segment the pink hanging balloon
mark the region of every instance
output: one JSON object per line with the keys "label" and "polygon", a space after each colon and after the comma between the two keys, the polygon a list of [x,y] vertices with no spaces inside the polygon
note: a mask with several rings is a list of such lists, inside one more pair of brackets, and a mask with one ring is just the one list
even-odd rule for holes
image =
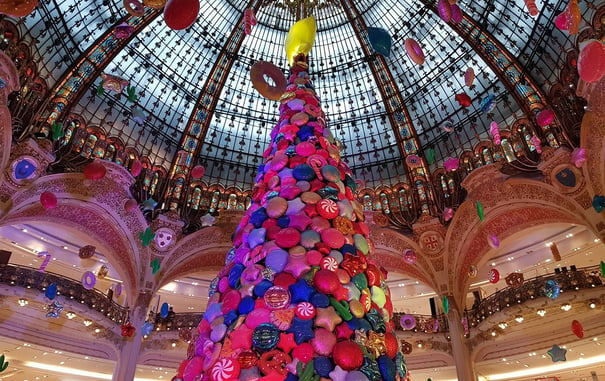
{"label": "pink hanging balloon", "polygon": [[554,112],[550,109],[543,109],[536,117],[537,124],[541,127],[544,127],[549,125],[554,121],[555,117],[555,116]]}
{"label": "pink hanging balloon", "polygon": [[451,20],[456,23],[460,23],[462,21],[463,17],[462,11],[461,11],[460,7],[456,4],[452,4],[451,6],[451,10],[452,16]]}
{"label": "pink hanging balloon", "polygon": [[131,165],[131,167],[130,171],[133,177],[137,177],[141,172],[143,167],[141,162],[138,160],[134,160]]}
{"label": "pink hanging balloon", "polygon": [[565,13],[562,13],[555,17],[555,25],[558,29],[563,30],[567,30],[567,24],[566,20]]}
{"label": "pink hanging balloon", "polygon": [[499,128],[498,124],[494,121],[493,120],[490,124],[490,133],[493,137],[494,144],[499,145],[501,144],[501,140]]}
{"label": "pink hanging balloon", "polygon": [[203,166],[199,165],[197,166],[196,166],[192,169],[191,174],[192,178],[196,178],[195,179],[203,177],[205,173],[205,169]]}
{"label": "pink hanging balloon", "polygon": [[578,61],[578,72],[581,79],[586,82],[591,83],[599,81],[605,74],[605,43],[598,40],[589,40],[579,45],[581,46]]}
{"label": "pink hanging balloon", "polygon": [[443,164],[445,169],[449,172],[452,171],[457,170],[459,167],[460,161],[458,158],[454,158],[450,157],[449,158],[445,160]]}
{"label": "pink hanging balloon", "polygon": [[443,21],[448,22],[451,20],[452,16],[452,11],[451,6],[448,0],[439,0],[438,5],[438,11],[440,16]]}

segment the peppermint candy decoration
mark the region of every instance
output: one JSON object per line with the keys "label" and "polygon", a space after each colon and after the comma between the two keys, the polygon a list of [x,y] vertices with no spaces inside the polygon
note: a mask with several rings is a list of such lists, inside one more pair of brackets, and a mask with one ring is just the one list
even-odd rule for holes
{"label": "peppermint candy decoration", "polygon": [[212,377],[214,381],[223,381],[236,380],[240,373],[240,366],[239,362],[234,360],[230,358],[223,358],[218,360],[215,364],[212,369]]}
{"label": "peppermint candy decoration", "polygon": [[311,319],[315,316],[316,312],[315,308],[311,303],[307,302],[300,302],[296,307],[295,313],[300,319],[304,319],[306,320]]}
{"label": "peppermint candy decoration", "polygon": [[320,215],[325,218],[330,219],[334,218],[338,216],[338,207],[336,203],[332,200],[330,199],[323,199],[318,203],[317,208],[318,210]]}
{"label": "peppermint candy decoration", "polygon": [[491,269],[488,274],[488,278],[490,282],[490,283],[494,283],[494,284],[498,282],[500,278],[500,274],[498,270],[494,269]]}
{"label": "peppermint candy decoration", "polygon": [[338,263],[336,259],[332,257],[327,256],[327,257],[322,258],[320,265],[322,269],[328,270],[333,272],[336,271],[338,267]]}

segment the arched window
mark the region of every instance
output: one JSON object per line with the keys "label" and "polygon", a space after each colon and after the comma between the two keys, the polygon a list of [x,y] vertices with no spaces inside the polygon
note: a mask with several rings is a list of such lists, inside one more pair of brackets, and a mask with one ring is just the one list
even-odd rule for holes
{"label": "arched window", "polygon": [[513,148],[508,140],[509,139],[503,139],[501,142],[501,146],[507,161],[510,162],[515,161],[516,159],[515,153]]}

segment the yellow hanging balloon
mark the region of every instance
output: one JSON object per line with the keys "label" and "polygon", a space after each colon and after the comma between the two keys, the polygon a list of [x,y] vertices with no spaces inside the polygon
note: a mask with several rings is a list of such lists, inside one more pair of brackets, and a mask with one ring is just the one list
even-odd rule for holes
{"label": "yellow hanging balloon", "polygon": [[315,18],[312,16],[298,21],[291,27],[285,41],[285,49],[287,58],[290,65],[294,65],[294,58],[301,53],[307,55],[310,51],[314,43],[316,32],[316,23]]}

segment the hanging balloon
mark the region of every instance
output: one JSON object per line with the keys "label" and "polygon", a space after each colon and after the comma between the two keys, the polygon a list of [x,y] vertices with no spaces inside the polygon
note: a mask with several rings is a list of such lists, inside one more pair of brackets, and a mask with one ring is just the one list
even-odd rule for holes
{"label": "hanging balloon", "polygon": [[535,135],[533,135],[530,140],[533,145],[534,145],[536,152],[540,154],[542,153],[541,140]]}
{"label": "hanging balloon", "polygon": [[425,61],[425,56],[419,44],[412,38],[405,39],[405,45],[406,51],[411,60],[418,65],[423,65]]}
{"label": "hanging balloon", "polygon": [[539,11],[536,5],[535,0],[524,0],[528,11],[531,16],[535,16],[538,15]]}
{"label": "hanging balloon", "polygon": [[54,283],[50,283],[52,284],[48,285],[45,291],[45,295],[48,299],[52,300],[56,297],[57,293],[57,285]]}
{"label": "hanging balloon", "polygon": [[83,172],[85,177],[90,180],[99,180],[103,178],[106,174],[107,170],[106,170],[105,166],[98,161],[94,161],[85,167]]}
{"label": "hanging balloon", "polygon": [[[279,100],[285,91],[287,82],[281,70],[272,63],[264,61],[258,61],[250,68],[250,77],[253,87],[264,97],[271,100]],[[266,76],[272,80],[273,84],[271,84],[267,81]]]}
{"label": "hanging balloon", "polygon": [[392,44],[392,39],[389,33],[385,30],[381,28],[368,27],[367,30],[368,34],[368,38],[373,49],[378,53],[389,58]]}
{"label": "hanging balloon", "polygon": [[495,269],[491,269],[488,274],[488,278],[489,282],[494,284],[499,282],[500,277],[500,275],[499,271]]}
{"label": "hanging balloon", "polygon": [[199,0],[168,0],[164,9],[164,19],[167,26],[174,30],[182,30],[191,26],[197,18],[200,8]]}
{"label": "hanging balloon", "polygon": [[133,177],[137,177],[141,173],[143,166],[141,162],[137,159],[131,163],[131,166],[130,171]]}
{"label": "hanging balloon", "polygon": [[48,210],[57,207],[58,202],[56,197],[52,192],[46,191],[40,195],[40,202],[44,209]]}
{"label": "hanging balloon", "polygon": [[24,159],[17,162],[14,166],[14,175],[15,179],[20,180],[26,179],[31,177],[35,172],[37,168],[35,164],[30,160]]}
{"label": "hanging balloon", "polygon": [[287,59],[289,64],[292,66],[294,62],[295,57],[301,54],[308,55],[314,43],[316,35],[317,27],[315,17],[312,16],[298,21],[290,28],[284,44]]}
{"label": "hanging balloon", "polygon": [[449,133],[454,131],[454,124],[448,120],[441,125],[441,129],[444,131]]}
{"label": "hanging balloon", "polygon": [[160,9],[164,7],[166,4],[166,0],[143,0],[143,4],[148,7],[156,9]]}
{"label": "hanging balloon", "polygon": [[123,0],[123,4],[127,12],[131,15],[135,17],[140,17],[144,15],[144,7],[142,3],[140,1],[136,0]]}
{"label": "hanging balloon", "polygon": [[489,246],[495,249],[499,248],[500,244],[500,242],[497,236],[493,234],[492,234],[488,236],[488,242]]}
{"label": "hanging balloon", "polygon": [[554,112],[550,109],[544,109],[536,116],[536,120],[537,124],[541,127],[544,127],[549,125],[554,121],[555,117],[555,116]]}
{"label": "hanging balloon", "polygon": [[578,71],[580,77],[584,82],[593,83],[599,81],[605,74],[605,42],[593,39],[582,42],[580,45],[580,51],[577,63]]}
{"label": "hanging balloon", "polygon": [[444,209],[443,208],[442,217],[445,222],[449,221],[453,218],[454,214],[454,209],[450,207],[446,207]]}
{"label": "hanging balloon", "polygon": [[428,148],[425,153],[425,157],[427,161],[428,164],[431,165],[435,162],[435,152],[433,148]]}
{"label": "hanging balloon", "polygon": [[246,35],[250,35],[252,30],[252,26],[256,25],[257,21],[255,16],[254,11],[252,8],[248,8],[244,10],[244,30]]}
{"label": "hanging balloon", "polygon": [[138,203],[136,200],[132,199],[127,199],[124,205],[124,210],[129,213],[137,208],[138,204]]}
{"label": "hanging balloon", "polygon": [[416,254],[413,250],[409,249],[405,249],[403,253],[403,257],[404,261],[412,265],[416,263],[417,258]]}
{"label": "hanging balloon", "polygon": [[496,99],[494,95],[493,94],[489,94],[481,101],[480,106],[480,110],[484,113],[488,113],[492,111],[495,108],[496,104]]}
{"label": "hanging balloon", "polygon": [[140,126],[144,125],[145,121],[146,121],[147,117],[143,111],[139,108],[135,106],[133,106],[131,110],[132,116],[133,121],[138,125]]}
{"label": "hanging balloon", "polygon": [[446,22],[446,23],[451,21],[452,15],[452,11],[451,6],[448,0],[439,0],[438,3],[438,12],[441,19]]}
{"label": "hanging balloon", "polygon": [[472,264],[469,267],[468,274],[469,278],[474,279],[478,274],[478,270],[476,265]]}
{"label": "hanging balloon", "polygon": [[451,4],[451,8],[452,16],[451,21],[455,22],[453,23],[458,23],[462,22],[463,18],[463,16],[462,12],[460,8],[457,4]]}
{"label": "hanging balloon", "polygon": [[448,173],[449,172],[454,171],[458,169],[460,164],[460,160],[458,158],[448,157],[443,163],[444,167]]}
{"label": "hanging balloon", "polygon": [[469,67],[466,71],[464,77],[465,81],[465,85],[470,88],[473,84],[475,77],[474,69],[471,67]]}
{"label": "hanging balloon", "polygon": [[464,92],[456,95],[455,96],[455,100],[458,102],[460,106],[465,107],[469,107],[471,104],[471,98]]}
{"label": "hanging balloon", "polygon": [[571,329],[574,334],[580,339],[584,337],[584,332],[582,324],[577,320],[573,320],[571,325]]}
{"label": "hanging balloon", "polygon": [[571,158],[571,162],[578,168],[580,168],[586,163],[587,159],[586,152],[585,148],[577,147],[572,151]]}
{"label": "hanging balloon", "polygon": [[117,25],[114,27],[114,34],[117,39],[124,39],[130,37],[134,31],[134,27],[133,27],[126,23],[122,23]]}
{"label": "hanging balloon", "polygon": [[422,161],[420,157],[416,155],[408,155],[406,158],[406,164],[411,168],[417,168],[422,166]]}
{"label": "hanging balloon", "polygon": [[160,316],[165,319],[168,316],[169,312],[169,306],[166,302],[162,304],[160,311]]}
{"label": "hanging balloon", "polygon": [[493,120],[490,124],[490,134],[491,134],[493,138],[494,144],[499,145],[501,144],[501,138],[498,124],[494,121]]}
{"label": "hanging balloon", "polygon": [[205,172],[205,167],[200,165],[199,165],[197,166],[196,166],[192,169],[191,174],[192,178],[197,179],[201,178],[204,176]]}
{"label": "hanging balloon", "polygon": [[100,75],[102,79],[102,89],[109,91],[113,91],[117,93],[121,93],[125,87],[127,87],[129,83],[128,81],[120,77],[111,74],[101,73]]}
{"label": "hanging balloon", "polygon": [[546,281],[544,288],[544,293],[548,298],[552,299],[556,299],[560,294],[560,287],[558,283],[554,280],[551,279]]}
{"label": "hanging balloon", "polygon": [[578,4],[577,0],[570,0],[567,7],[564,12],[558,15],[555,19],[555,24],[558,28],[562,30],[567,30],[571,34],[577,34],[579,30],[579,26],[582,20],[581,12]]}

